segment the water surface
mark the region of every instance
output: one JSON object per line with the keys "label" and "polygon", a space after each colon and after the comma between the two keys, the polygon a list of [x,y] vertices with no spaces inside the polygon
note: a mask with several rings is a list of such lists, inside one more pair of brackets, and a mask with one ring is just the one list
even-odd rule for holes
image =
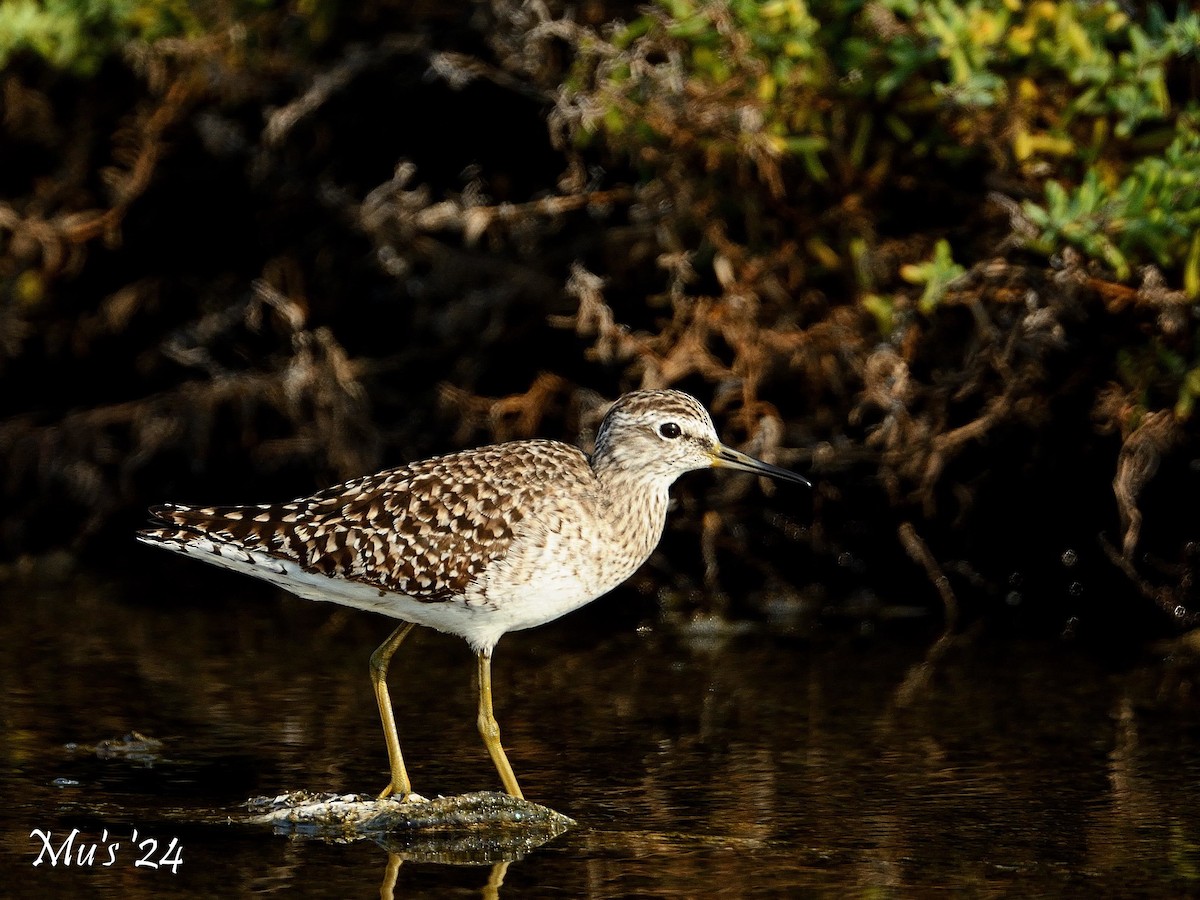
{"label": "water surface", "polygon": [[[1193,665],[1161,653],[1117,668],[1068,643],[964,638],[930,655],[935,634],[854,636],[760,630],[722,639],[680,635],[655,626],[632,628],[621,597],[499,643],[494,666],[496,709],[506,748],[527,796],[575,818],[580,826],[506,866],[401,860],[376,843],[329,844],[210,821],[250,797],[298,789],[375,792],[386,783],[386,756],[367,676],[367,657],[392,627],[384,618],[306,602],[219,572],[212,578],[176,565],[174,582],[157,577],[12,578],[0,584],[0,749],[0,892],[10,896],[160,897],[268,893],[339,897],[377,896],[385,882],[400,896],[624,897],[832,895],[908,896],[940,889],[976,896],[1117,894],[1172,897],[1200,892],[1200,726]],[[427,796],[499,787],[475,730],[474,662],[461,640],[418,630],[395,657],[390,681],[413,787]],[[102,758],[91,745],[135,730],[164,742],[155,752]],[[99,845],[92,865],[51,865],[38,829],[57,847],[75,829],[78,846]],[[175,838],[177,865],[139,866],[130,838],[136,827],[139,840],[154,839],[160,861]]]}

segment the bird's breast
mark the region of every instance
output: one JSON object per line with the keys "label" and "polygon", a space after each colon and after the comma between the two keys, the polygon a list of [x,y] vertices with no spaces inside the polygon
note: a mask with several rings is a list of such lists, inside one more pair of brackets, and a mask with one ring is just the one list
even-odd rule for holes
{"label": "bird's breast", "polygon": [[661,497],[648,493],[608,505],[601,498],[585,497],[571,503],[551,504],[523,520],[506,555],[491,566],[486,577],[486,595],[490,598],[508,598],[511,603],[537,596],[545,606],[564,607],[557,615],[592,601],[625,581],[646,561],[660,539],[665,519],[667,499],[664,491]]}

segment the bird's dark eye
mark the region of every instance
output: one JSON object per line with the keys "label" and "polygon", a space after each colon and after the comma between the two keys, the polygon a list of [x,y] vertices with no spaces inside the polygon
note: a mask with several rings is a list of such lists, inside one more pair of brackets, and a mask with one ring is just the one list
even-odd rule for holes
{"label": "bird's dark eye", "polygon": [[660,425],[659,432],[664,438],[673,439],[678,438],[682,432],[681,428],[676,422],[667,422]]}

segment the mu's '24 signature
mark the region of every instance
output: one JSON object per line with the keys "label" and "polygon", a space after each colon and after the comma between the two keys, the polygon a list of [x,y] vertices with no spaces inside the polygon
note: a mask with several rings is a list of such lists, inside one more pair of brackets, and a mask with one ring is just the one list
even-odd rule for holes
{"label": "mu's '24 signature", "polygon": [[104,829],[98,841],[82,838],[80,830],[76,828],[64,836],[40,829],[32,829],[29,838],[35,842],[36,858],[32,861],[33,866],[47,865],[52,868],[62,867],[110,867],[131,860],[134,867],[156,870],[168,869],[175,875],[182,864],[182,844],[174,836],[164,845],[155,837],[140,835],[136,827],[128,838],[128,846],[124,835],[110,837],[108,829]]}

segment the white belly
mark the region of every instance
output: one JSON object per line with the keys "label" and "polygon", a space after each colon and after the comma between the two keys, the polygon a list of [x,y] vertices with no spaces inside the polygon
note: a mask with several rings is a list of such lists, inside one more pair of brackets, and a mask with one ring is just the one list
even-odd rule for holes
{"label": "white belly", "polygon": [[547,564],[537,577],[512,580],[504,571],[503,560],[487,584],[476,584],[463,595],[436,601],[423,601],[358,582],[331,578],[306,571],[291,561],[199,537],[189,542],[142,539],[149,543],[264,580],[305,599],[335,603],[400,619],[465,638],[476,651],[490,651],[504,632],[532,627],[559,617],[597,598],[619,582],[600,586],[588,583],[568,567]]}

